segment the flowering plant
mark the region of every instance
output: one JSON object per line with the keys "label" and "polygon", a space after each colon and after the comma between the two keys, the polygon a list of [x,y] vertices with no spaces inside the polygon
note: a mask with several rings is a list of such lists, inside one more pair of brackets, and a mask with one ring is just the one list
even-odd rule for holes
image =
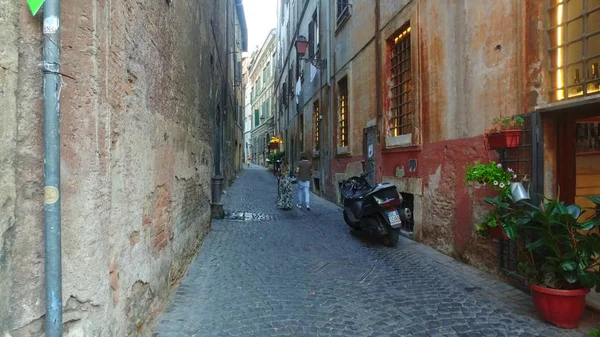
{"label": "flowering plant", "polygon": [[500,193],[494,198],[484,198],[485,202],[494,206],[496,208],[487,214],[477,226],[477,230],[481,235],[486,235],[490,228],[501,226],[505,233],[512,238],[514,232],[511,224],[512,218],[507,210],[511,198],[510,191],[510,182],[518,177],[511,168],[504,169],[501,164],[492,161],[488,164],[477,163],[465,166],[466,172],[465,182],[477,182],[491,187]]}
{"label": "flowering plant", "polygon": [[492,161],[488,164],[475,163],[475,164],[466,166],[466,175],[465,182],[469,182],[471,181],[478,182],[485,185],[489,185],[498,191],[503,195],[507,195],[509,192],[509,186],[512,179],[516,179],[517,176],[513,170],[509,168],[505,170],[501,164]]}

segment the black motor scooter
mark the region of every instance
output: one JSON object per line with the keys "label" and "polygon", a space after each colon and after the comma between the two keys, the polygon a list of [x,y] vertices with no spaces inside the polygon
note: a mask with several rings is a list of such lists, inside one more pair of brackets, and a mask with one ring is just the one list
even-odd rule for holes
{"label": "black motor scooter", "polygon": [[408,220],[404,210],[401,207],[403,202],[403,198],[398,192],[396,186],[388,183],[383,183],[376,186],[371,186],[366,178],[369,173],[363,173],[358,176],[352,177],[343,182],[341,189],[343,200],[344,209],[343,214],[346,224],[355,230],[363,230],[383,239],[385,245],[391,247],[396,246],[399,239],[400,229],[403,222]]}

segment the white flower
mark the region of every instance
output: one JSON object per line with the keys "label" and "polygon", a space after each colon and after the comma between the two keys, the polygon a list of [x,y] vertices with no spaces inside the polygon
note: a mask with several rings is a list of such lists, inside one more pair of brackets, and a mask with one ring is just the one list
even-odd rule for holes
{"label": "white flower", "polygon": [[515,173],[513,176],[513,179],[516,179],[517,177],[517,176]]}
{"label": "white flower", "polygon": [[500,188],[504,188],[505,186],[505,184],[504,183],[500,183],[499,186]]}
{"label": "white flower", "polygon": [[496,187],[499,183],[498,182],[498,181],[495,181],[493,182]]}
{"label": "white flower", "polygon": [[507,171],[511,173],[515,172],[510,168],[508,168]]}
{"label": "white flower", "polygon": [[500,168],[502,167],[502,164],[499,163],[498,165],[497,163],[497,167]]}

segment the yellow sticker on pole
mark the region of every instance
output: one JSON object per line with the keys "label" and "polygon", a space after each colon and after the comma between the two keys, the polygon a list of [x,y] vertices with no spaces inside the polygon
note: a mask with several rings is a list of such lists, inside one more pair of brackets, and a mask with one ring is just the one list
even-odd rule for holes
{"label": "yellow sticker on pole", "polygon": [[59,191],[56,187],[52,186],[46,186],[44,189],[44,203],[49,205],[57,202],[59,198]]}

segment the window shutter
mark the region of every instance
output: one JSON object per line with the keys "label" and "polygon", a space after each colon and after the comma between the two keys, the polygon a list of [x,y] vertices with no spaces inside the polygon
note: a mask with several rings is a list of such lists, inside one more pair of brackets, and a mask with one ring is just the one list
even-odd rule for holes
{"label": "window shutter", "polygon": [[308,37],[309,43],[308,57],[313,57],[314,55],[315,50],[314,49],[314,38],[315,34],[314,30],[315,26],[315,22],[313,21],[312,20],[309,24],[309,30],[308,28],[309,34],[309,39]]}

